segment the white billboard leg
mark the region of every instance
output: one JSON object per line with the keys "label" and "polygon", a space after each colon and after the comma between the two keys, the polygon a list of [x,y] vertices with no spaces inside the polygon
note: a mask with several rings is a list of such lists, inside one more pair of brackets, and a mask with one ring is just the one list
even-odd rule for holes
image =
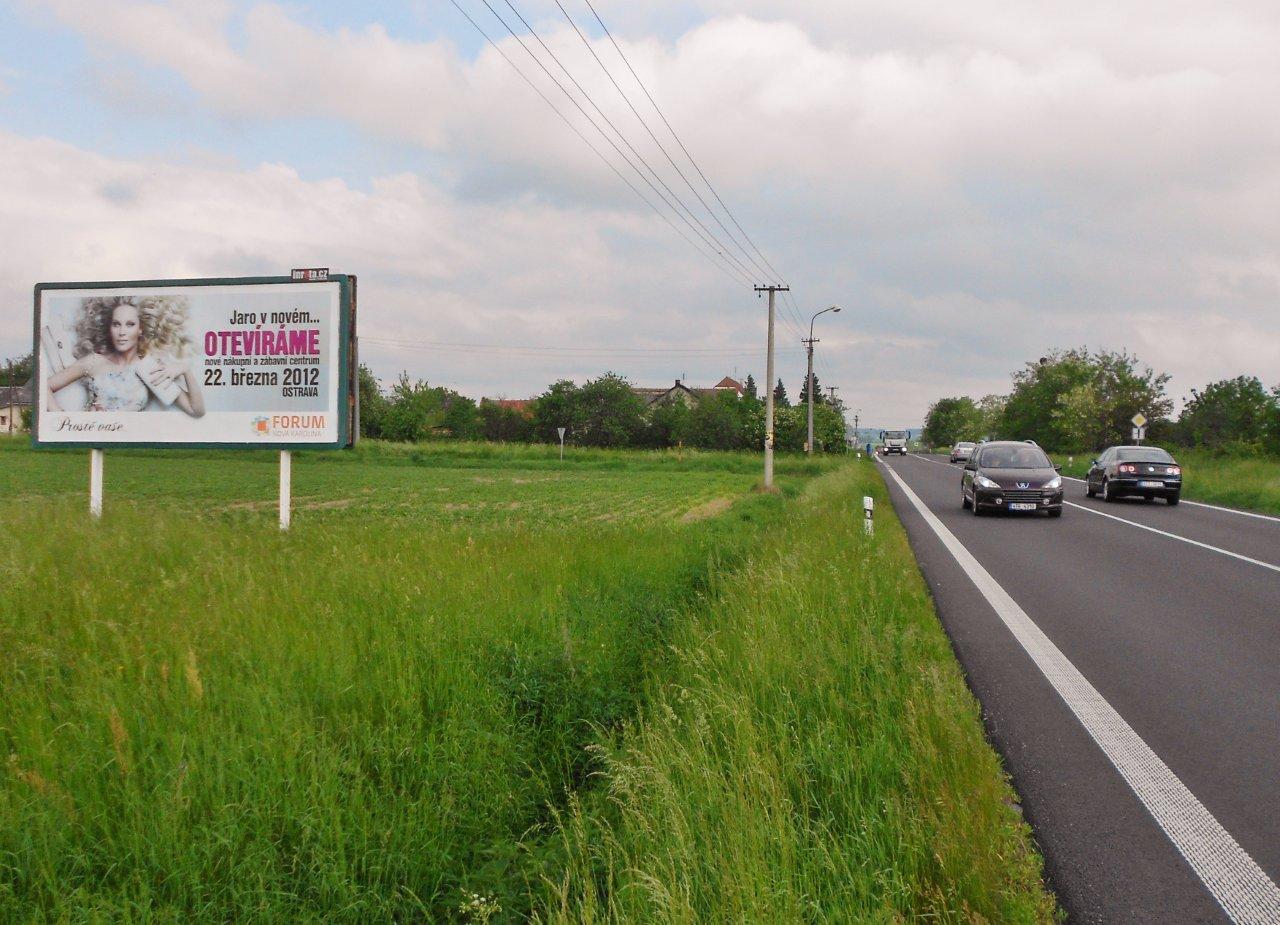
{"label": "white billboard leg", "polygon": [[291,518],[291,452],[283,449],[280,453],[279,519],[279,526],[282,531],[289,531]]}
{"label": "white billboard leg", "polygon": [[103,477],[104,453],[102,449],[95,448],[90,450],[90,512],[93,517],[100,518],[102,513],[103,499]]}

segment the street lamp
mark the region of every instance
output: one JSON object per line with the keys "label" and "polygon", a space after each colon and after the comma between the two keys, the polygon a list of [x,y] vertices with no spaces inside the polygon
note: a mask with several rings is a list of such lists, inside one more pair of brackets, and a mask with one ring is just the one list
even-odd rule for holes
{"label": "street lamp", "polygon": [[806,452],[812,456],[814,442],[814,426],[813,422],[814,394],[813,369],[813,346],[816,341],[813,335],[813,327],[817,317],[828,312],[840,312],[841,308],[837,306],[831,306],[814,314],[811,319],[809,334],[809,338],[803,342],[807,345],[808,363],[807,384],[808,404],[808,439],[806,445]]}

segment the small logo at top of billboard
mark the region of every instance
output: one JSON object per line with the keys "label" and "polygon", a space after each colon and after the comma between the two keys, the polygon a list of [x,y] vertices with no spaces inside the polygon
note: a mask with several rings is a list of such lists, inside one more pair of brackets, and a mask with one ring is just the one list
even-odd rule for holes
{"label": "small logo at top of billboard", "polygon": [[291,273],[291,277],[292,281],[311,282],[328,281],[329,268],[294,268]]}
{"label": "small logo at top of billboard", "polygon": [[253,431],[256,435],[263,436],[269,435],[270,431],[270,419],[264,416],[257,416],[251,423]]}

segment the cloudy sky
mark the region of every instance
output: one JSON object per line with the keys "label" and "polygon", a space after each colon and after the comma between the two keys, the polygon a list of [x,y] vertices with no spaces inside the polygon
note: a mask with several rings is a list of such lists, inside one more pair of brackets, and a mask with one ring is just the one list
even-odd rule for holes
{"label": "cloudy sky", "polygon": [[[684,144],[771,266],[794,290],[780,308],[778,370],[794,397],[804,379],[799,330],[817,310],[838,303],[845,311],[819,319],[818,373],[872,426],[916,425],[937,396],[1006,391],[1011,370],[1057,346],[1126,349],[1172,376],[1175,397],[1214,379],[1248,373],[1280,385],[1280,4],[1269,2],[1072,2],[938,4],[935,0],[706,0],[702,2],[594,0],[597,10]],[[609,168],[447,0],[265,3],[254,0],[0,0],[0,356],[29,350],[32,285],[39,281],[279,274],[300,266],[326,266],[360,276],[362,358],[385,380],[402,370],[474,396],[527,397],[561,376],[581,380],[611,368],[646,386],[764,372],[765,306],[744,279],[680,236]],[[511,2],[634,148],[731,253],[734,245],[668,163],[554,0]],[[662,204],[546,76],[481,0],[457,2],[648,199]],[[584,0],[559,0],[703,199],[715,202],[641,93]],[[504,0],[490,0],[553,73],[573,89]],[[667,216],[690,239],[701,233]]]}

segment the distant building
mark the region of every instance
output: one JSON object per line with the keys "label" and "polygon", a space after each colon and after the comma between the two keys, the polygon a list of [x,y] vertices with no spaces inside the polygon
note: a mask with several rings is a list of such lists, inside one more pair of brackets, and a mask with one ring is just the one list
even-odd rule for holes
{"label": "distant building", "polygon": [[531,418],[533,413],[533,406],[536,400],[532,398],[528,399],[510,399],[501,398],[497,399],[487,399],[503,409],[513,410],[517,412],[522,416],[526,418]]}
{"label": "distant building", "polygon": [[22,411],[29,408],[33,407],[34,386],[32,380],[21,386],[0,387],[0,434],[12,434],[24,431]]}
{"label": "distant building", "polygon": [[676,379],[672,387],[633,387],[632,391],[649,407],[661,404],[680,402],[691,408],[696,406],[703,400],[724,392],[729,392],[741,399],[745,393],[742,384],[727,376],[711,388],[692,388],[684,384],[680,379]]}

